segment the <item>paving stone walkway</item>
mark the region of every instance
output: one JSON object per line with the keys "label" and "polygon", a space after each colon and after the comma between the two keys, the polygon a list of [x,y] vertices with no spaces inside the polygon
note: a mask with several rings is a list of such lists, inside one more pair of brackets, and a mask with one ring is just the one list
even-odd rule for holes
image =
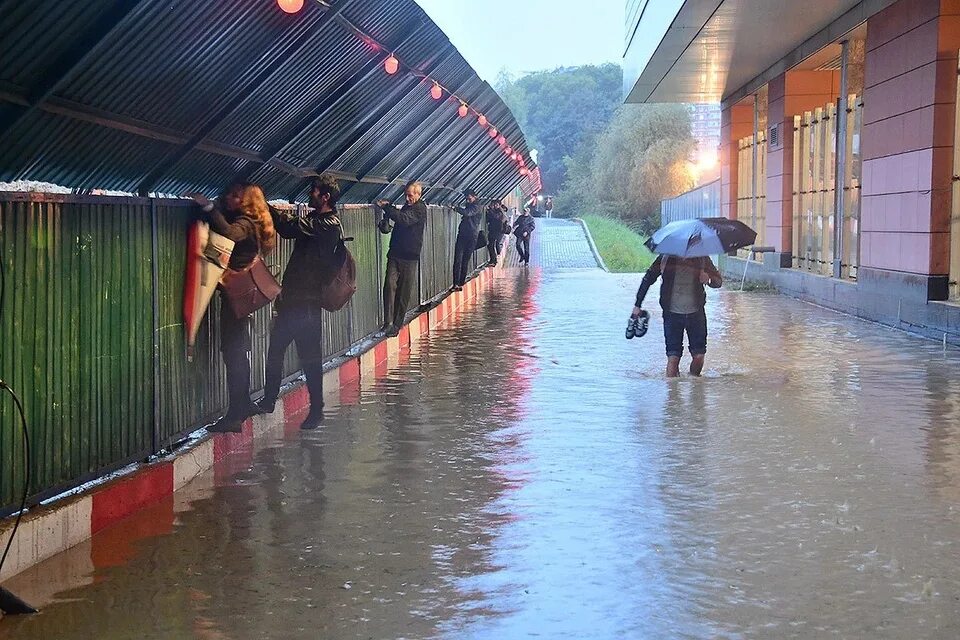
{"label": "paving stone walkway", "polygon": [[[533,236],[531,265],[550,270],[583,269],[597,269],[598,265],[583,229],[579,223],[570,220],[538,218],[536,222],[537,226]],[[515,247],[511,245],[508,266],[518,266],[519,259]]]}

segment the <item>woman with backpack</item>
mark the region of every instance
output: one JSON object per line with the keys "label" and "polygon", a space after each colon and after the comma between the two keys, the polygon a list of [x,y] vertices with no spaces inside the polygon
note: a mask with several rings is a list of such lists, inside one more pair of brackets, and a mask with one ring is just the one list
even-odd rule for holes
{"label": "woman with backpack", "polygon": [[[234,182],[225,189],[215,203],[200,195],[194,196],[194,200],[201,206],[211,230],[233,241],[234,246],[229,262],[227,274],[247,270],[259,258],[272,252],[276,245],[276,232],[263,192],[258,186],[243,182]],[[257,412],[257,407],[251,402],[249,389],[250,367],[248,353],[251,347],[250,326],[250,314],[237,315],[227,296],[226,290],[221,287],[220,323],[221,351],[226,371],[229,405],[226,414],[208,430],[216,432],[241,432],[243,420]]]}

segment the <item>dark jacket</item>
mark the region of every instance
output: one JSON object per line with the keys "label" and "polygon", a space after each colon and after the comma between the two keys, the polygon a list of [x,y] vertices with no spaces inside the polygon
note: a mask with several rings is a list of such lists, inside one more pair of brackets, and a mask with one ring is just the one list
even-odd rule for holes
{"label": "dark jacket", "polygon": [[342,228],[336,211],[321,213],[314,211],[303,217],[297,216],[295,213],[270,209],[277,232],[282,237],[295,240],[294,246],[283,277],[280,301],[281,305],[299,302],[318,302],[319,293],[333,275],[335,253],[342,236]]}
{"label": "dark jacket", "polygon": [[536,226],[534,218],[530,215],[522,215],[517,218],[514,227],[514,235],[519,238],[523,236],[523,233],[532,234]]}
{"label": "dark jacket", "polygon": [[455,209],[462,217],[458,230],[458,238],[465,238],[475,240],[478,234],[483,214],[483,210],[477,201],[472,204],[468,204],[463,207],[459,207]]}
{"label": "dark jacket", "polygon": [[487,232],[490,237],[496,237],[504,234],[507,230],[508,222],[503,211],[500,207],[489,207],[486,211]]}
{"label": "dark jacket", "polygon": [[428,213],[426,205],[422,200],[411,205],[406,203],[400,210],[392,205],[388,204],[383,207],[384,215],[396,224],[392,232],[387,257],[405,260],[419,260],[422,248],[424,231]]}
{"label": "dark jacket", "polygon": [[[659,255],[644,275],[636,296],[636,306],[640,308],[650,287],[659,277],[663,278],[660,289],[660,304],[663,310],[669,310],[676,268],[681,261],[692,263],[698,268],[706,271],[710,278],[709,287],[718,289],[722,283],[722,276],[708,257],[687,259],[670,256],[665,261],[665,256]],[[701,307],[705,305],[706,297],[703,285],[699,283],[699,303]]]}
{"label": "dark jacket", "polygon": [[259,252],[259,242],[256,223],[239,212],[224,212],[217,202],[203,208],[206,220],[213,231],[235,242],[228,267],[235,270],[244,269],[250,265]]}

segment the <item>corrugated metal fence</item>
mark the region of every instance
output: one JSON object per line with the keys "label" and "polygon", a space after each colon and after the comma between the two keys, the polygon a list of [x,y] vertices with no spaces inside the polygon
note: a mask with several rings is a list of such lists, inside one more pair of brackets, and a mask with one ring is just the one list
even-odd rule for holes
{"label": "corrugated metal fence", "polygon": [[[221,413],[227,402],[223,368],[218,351],[217,295],[200,331],[194,362],[186,362],[182,307],[186,227],[196,212],[191,203],[177,200],[0,193],[0,245],[6,280],[0,329],[0,372],[23,399],[31,438],[32,476],[30,493],[34,502],[161,450]],[[335,358],[376,331],[382,323],[381,297],[384,247],[389,237],[378,233],[372,206],[346,205],[341,210],[346,235],[356,238],[350,245],[358,266],[358,292],[345,308],[328,316],[322,336],[326,357]],[[447,291],[452,283],[452,256],[459,216],[448,207],[430,207],[421,265],[419,301],[427,302]],[[8,513],[19,499],[24,475],[19,422],[12,402],[0,402],[0,514]],[[253,323],[252,388],[262,389],[271,311],[269,307],[257,313]],[[282,272],[289,258],[292,243],[284,239],[266,262]],[[293,348],[285,363],[285,374],[295,375],[299,368]],[[485,251],[478,251],[473,266],[484,263]]]}
{"label": "corrugated metal fence", "polygon": [[661,202],[661,223],[665,224],[678,220],[703,218],[720,216],[720,183],[718,179],[675,197]]}

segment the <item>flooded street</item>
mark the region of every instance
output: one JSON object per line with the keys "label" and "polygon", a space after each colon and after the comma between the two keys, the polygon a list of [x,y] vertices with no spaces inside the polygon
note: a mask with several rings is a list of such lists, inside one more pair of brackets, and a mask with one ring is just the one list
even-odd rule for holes
{"label": "flooded street", "polygon": [[471,311],[424,337],[387,377],[345,394],[320,431],[300,433],[295,424],[220,464],[174,497],[11,580],[6,586],[43,607],[39,616],[0,620],[0,639],[83,638],[315,639],[320,638],[957,638],[960,624],[960,352],[767,293],[709,292],[710,339],[705,378],[665,381],[662,330],[655,292],[649,296],[653,318],[648,336],[627,342],[622,333],[639,277],[533,268],[505,273]]}

